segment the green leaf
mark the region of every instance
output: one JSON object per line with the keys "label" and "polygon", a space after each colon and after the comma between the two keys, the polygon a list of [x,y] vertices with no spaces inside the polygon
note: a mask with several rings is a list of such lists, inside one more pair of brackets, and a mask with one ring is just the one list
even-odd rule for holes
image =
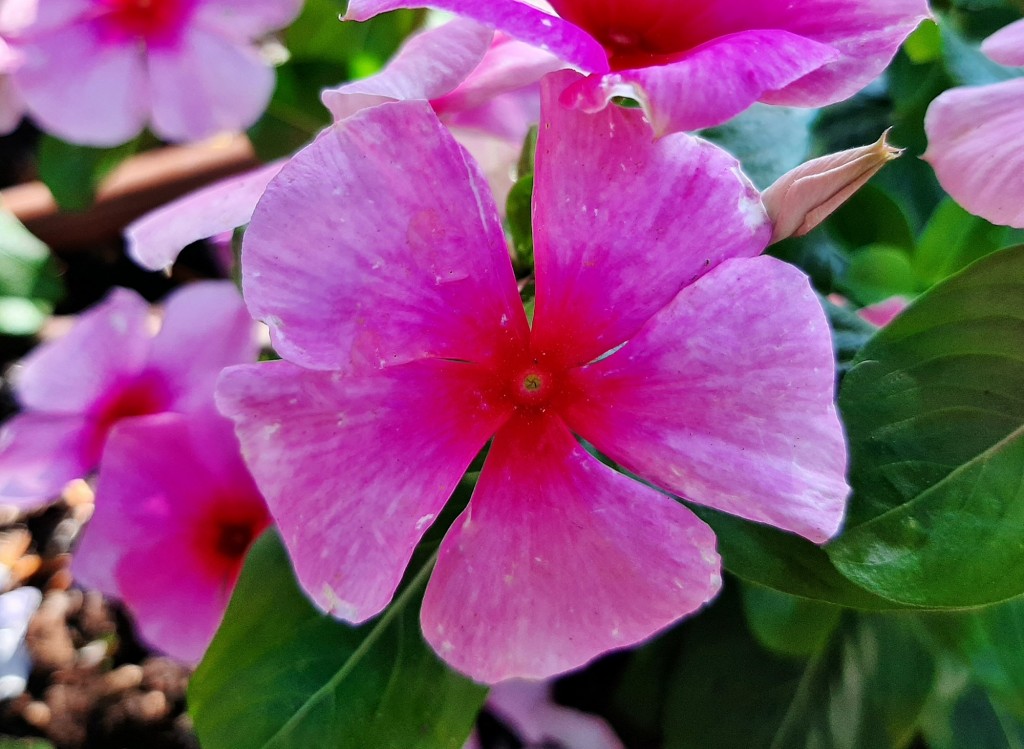
{"label": "green leaf", "polygon": [[521,274],[532,270],[534,246],[532,228],[532,201],[534,182],[534,175],[530,173],[517,180],[509,192],[506,203],[506,220],[510,234],[517,273]]}
{"label": "green leaf", "polygon": [[762,648],[742,626],[742,619],[726,599],[688,625],[680,658],[672,672],[665,721],[665,749],[898,749],[908,746],[915,733],[918,718],[931,688],[933,669],[932,660],[902,618],[893,616],[848,616],[827,647],[806,660],[779,657]]}
{"label": "green leaf", "polygon": [[824,550],[820,547],[795,535],[702,507],[690,506],[692,510],[715,531],[724,566],[728,571],[747,582],[764,586],[783,593],[851,608],[873,611],[900,608],[904,605],[873,594],[857,586],[838,572]]}
{"label": "green leaf", "polygon": [[33,235],[9,212],[0,209],[0,334],[13,335],[31,335],[37,331],[62,295],[63,291],[56,264],[47,247]]}
{"label": "green leaf", "polygon": [[0,749],[53,749],[53,745],[47,741],[41,739],[27,738],[14,738],[0,737]]}
{"label": "green leaf", "polygon": [[827,220],[826,224],[831,235],[846,248],[854,250],[872,245],[882,245],[912,251],[915,245],[914,235],[902,207],[885,191],[869,183],[858,191]]}
{"label": "green leaf", "polygon": [[973,86],[995,83],[1011,79],[1020,75],[1019,71],[995,63],[982,53],[977,45],[969,42],[963,37],[949,24],[942,24],[940,28],[946,65],[951,74],[958,84]]}
{"label": "green leaf", "polygon": [[826,297],[818,297],[827,315],[832,333],[833,345],[840,374],[845,374],[860,351],[877,331],[876,327],[863,319],[854,311],[848,308],[838,306]]}
{"label": "green leaf", "polygon": [[335,79],[331,85],[335,86],[358,74],[368,75],[374,72],[390,59],[402,42],[422,21],[423,11],[402,10],[378,16],[365,22],[341,22],[340,18],[346,7],[344,0],[306,0],[301,14],[284,33],[284,41],[293,60],[309,62],[314,61],[333,63],[336,71]]}
{"label": "green leaf", "polygon": [[848,295],[864,305],[875,303],[896,295],[913,296],[918,292],[918,282],[909,253],[900,248],[886,245],[871,245],[853,253],[841,285]]}
{"label": "green leaf", "polygon": [[702,131],[702,136],[719,145],[739,159],[744,171],[758,188],[764,189],[784,174],[804,161],[809,154],[811,143],[811,124],[816,114],[815,110],[799,109],[756,104],[724,125]]}
{"label": "green leaf", "polygon": [[942,54],[942,42],[939,27],[935,22],[929,19],[922,23],[904,42],[903,49],[912,62],[916,64],[922,64],[931,62],[940,58]]}
{"label": "green leaf", "polygon": [[945,714],[941,715],[942,721],[924,722],[923,729],[929,749],[1024,749],[1024,725],[993,704],[984,691],[974,687],[961,696]]}
{"label": "green leaf", "polygon": [[749,628],[759,643],[767,649],[786,656],[810,657],[823,648],[828,642],[839,623],[842,610],[835,606],[784,594],[757,585],[742,585],[741,591],[744,610]]}
{"label": "green leaf", "polygon": [[840,403],[850,443],[852,496],[845,532],[826,549],[839,570],[857,584],[887,599],[925,607],[968,607],[1001,601],[1024,592],[1024,397],[1024,246],[994,253],[932,289],[869,342],[842,383]]}
{"label": "green leaf", "polygon": [[267,533],[253,546],[220,630],[190,683],[189,707],[204,749],[306,749],[313,747],[373,747],[377,749],[459,749],[468,736],[487,691],[446,668],[423,641],[418,622],[419,601],[433,562],[419,554],[410,567],[413,579],[378,619],[355,629],[344,625],[314,608],[298,588],[285,552],[275,533]]}
{"label": "green leaf", "polygon": [[93,148],[70,144],[48,135],[43,135],[38,150],[38,170],[40,178],[47,186],[60,208],[69,211],[82,211],[93,203],[95,191],[101,181],[118,165],[138,150],[140,142],[138,138],[113,148]]}

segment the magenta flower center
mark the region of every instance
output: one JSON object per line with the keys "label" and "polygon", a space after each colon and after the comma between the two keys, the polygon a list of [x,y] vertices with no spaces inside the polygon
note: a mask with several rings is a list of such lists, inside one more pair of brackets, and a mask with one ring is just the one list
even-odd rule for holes
{"label": "magenta flower center", "polygon": [[93,0],[99,7],[101,20],[106,30],[120,39],[140,39],[151,44],[169,43],[178,39],[188,20],[195,4],[195,0]]}
{"label": "magenta flower center", "polygon": [[226,522],[220,526],[216,544],[216,550],[219,555],[231,559],[241,559],[253,541],[255,536],[256,530],[251,523],[237,522]]}
{"label": "magenta flower center", "polygon": [[235,575],[239,570],[249,547],[270,522],[261,500],[249,497],[229,495],[209,502],[211,510],[202,520],[195,538],[195,550],[206,568],[215,575]]}
{"label": "magenta flower center", "polygon": [[171,394],[166,383],[162,377],[152,372],[146,372],[114,389],[98,406],[93,413],[95,429],[89,449],[97,461],[111,429],[123,419],[162,413],[168,410],[171,402]]}

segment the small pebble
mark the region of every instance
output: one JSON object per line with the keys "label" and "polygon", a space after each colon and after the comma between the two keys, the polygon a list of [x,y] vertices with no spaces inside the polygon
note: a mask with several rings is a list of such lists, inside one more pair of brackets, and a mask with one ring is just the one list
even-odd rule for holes
{"label": "small pebble", "polygon": [[126,664],[110,672],[104,676],[104,694],[111,695],[133,689],[141,685],[143,680],[143,668],[136,664]]}
{"label": "small pebble", "polygon": [[156,690],[144,694],[139,701],[139,717],[148,722],[157,722],[166,717],[169,712],[170,706],[164,693]]}
{"label": "small pebble", "polygon": [[108,644],[103,640],[94,640],[78,649],[78,657],[77,664],[78,668],[91,669],[100,665],[108,654]]}
{"label": "small pebble", "polygon": [[22,718],[30,725],[38,729],[42,730],[48,727],[52,718],[52,713],[51,708],[44,702],[34,701],[26,704],[22,711]]}

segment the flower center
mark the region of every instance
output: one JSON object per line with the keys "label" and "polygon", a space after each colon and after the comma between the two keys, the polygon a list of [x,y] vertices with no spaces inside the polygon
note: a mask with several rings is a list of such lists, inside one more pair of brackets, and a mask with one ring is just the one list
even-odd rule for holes
{"label": "flower center", "polygon": [[240,559],[245,554],[255,537],[255,529],[251,523],[243,522],[225,522],[220,525],[216,543],[216,550],[218,554],[229,559]]}
{"label": "flower center", "polygon": [[93,0],[99,7],[103,24],[110,33],[121,39],[140,38],[148,43],[166,43],[177,39],[184,27],[194,4],[194,0]]}

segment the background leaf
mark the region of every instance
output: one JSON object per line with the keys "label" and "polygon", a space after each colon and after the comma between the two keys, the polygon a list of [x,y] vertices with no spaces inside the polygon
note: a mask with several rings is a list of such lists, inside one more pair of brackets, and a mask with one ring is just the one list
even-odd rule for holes
{"label": "background leaf", "polygon": [[275,533],[267,533],[253,546],[222,625],[189,687],[189,708],[204,749],[309,749],[313,747],[371,747],[382,749],[460,749],[486,696],[486,690],[449,670],[424,643],[419,628],[419,601],[432,562],[419,553],[409,568],[415,576],[382,616],[358,628],[348,627],[314,608],[298,588],[286,554]]}
{"label": "background leaf", "polygon": [[0,208],[0,334],[13,335],[30,335],[36,333],[63,294],[63,290],[56,263],[51,256],[48,248],[25,228],[12,214]]}

